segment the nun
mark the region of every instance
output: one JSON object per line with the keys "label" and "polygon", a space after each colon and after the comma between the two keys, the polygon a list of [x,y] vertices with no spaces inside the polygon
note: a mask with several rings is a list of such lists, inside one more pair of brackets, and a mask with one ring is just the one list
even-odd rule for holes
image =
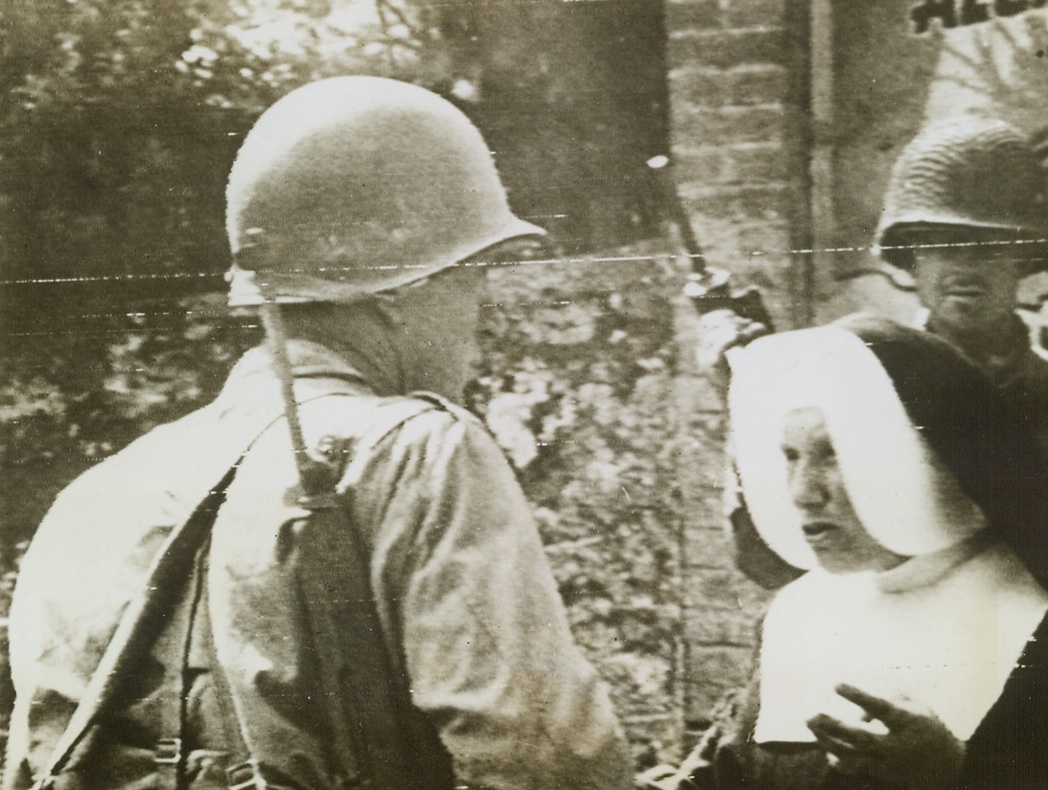
{"label": "nun", "polygon": [[784,561],[807,572],[775,594],[763,619],[753,677],[704,738],[677,786],[815,790],[819,788],[1048,788],[1048,644],[1046,564],[1048,463],[1033,437],[982,374],[949,345],[928,334],[878,318],[859,315],[829,326],[770,335],[730,354],[729,420],[739,482],[761,537]]}

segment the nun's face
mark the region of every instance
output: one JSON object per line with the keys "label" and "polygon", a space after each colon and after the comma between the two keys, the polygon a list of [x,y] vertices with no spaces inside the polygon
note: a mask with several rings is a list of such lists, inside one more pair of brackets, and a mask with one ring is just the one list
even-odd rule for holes
{"label": "nun's face", "polygon": [[788,412],[785,418],[782,446],[787,466],[787,477],[791,499],[798,511],[805,537],[823,568],[832,573],[848,573],[871,570],[880,571],[896,566],[905,559],[883,547],[870,536],[859,519],[846,489],[831,438],[827,430],[822,412],[816,408],[805,408]]}

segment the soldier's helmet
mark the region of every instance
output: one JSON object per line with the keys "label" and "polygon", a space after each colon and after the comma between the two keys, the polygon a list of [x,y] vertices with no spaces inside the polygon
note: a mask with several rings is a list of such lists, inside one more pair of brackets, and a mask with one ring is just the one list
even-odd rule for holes
{"label": "soldier's helmet", "polygon": [[907,245],[914,230],[928,226],[953,226],[1002,232],[1006,236],[1025,243],[1024,255],[1037,255],[1044,245],[1037,241],[1048,238],[1048,205],[1046,201],[1046,178],[1038,157],[1026,134],[1006,122],[974,115],[928,125],[906,146],[893,167],[876,236],[882,259],[896,267],[907,268],[914,260]]}
{"label": "soldier's helmet", "polygon": [[233,256],[230,304],[236,306],[263,302],[349,301],[417,281],[513,238],[544,235],[544,230],[513,215],[491,154],[479,131],[459,109],[437,95],[411,84],[378,77],[348,76],[322,80],[297,89],[269,107],[248,134],[232,167],[227,186],[227,230]]}

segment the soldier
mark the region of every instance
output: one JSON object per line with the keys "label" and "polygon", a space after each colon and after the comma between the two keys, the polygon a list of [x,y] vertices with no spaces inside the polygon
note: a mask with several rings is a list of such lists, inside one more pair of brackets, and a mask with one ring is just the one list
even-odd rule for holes
{"label": "soldier", "polygon": [[247,136],[229,177],[227,226],[233,254],[231,304],[261,306],[269,343],[241,358],[216,402],[169,426],[154,430],[74,482],[53,505],[26,555],[11,614],[13,667],[17,696],[4,787],[106,788],[620,788],[632,783],[627,751],[604,687],[575,645],[525,499],[505,459],[479,421],[452,403],[470,376],[485,262],[510,260],[512,244],[543,233],[512,215],[488,150],[476,128],[451,104],[420,88],[381,78],[341,77],[301,87],[271,107]]}
{"label": "soldier", "polygon": [[919,321],[925,328],[951,342],[991,377],[1019,411],[1020,418],[1048,447],[1048,362],[1039,344],[1032,344],[1028,327],[1016,313],[1017,289],[1022,278],[1045,268],[1045,249],[1048,238],[1048,205],[1045,174],[1035,151],[1023,132],[1002,121],[972,115],[927,126],[904,148],[892,171],[876,238],[882,260],[913,279],[923,309]]}

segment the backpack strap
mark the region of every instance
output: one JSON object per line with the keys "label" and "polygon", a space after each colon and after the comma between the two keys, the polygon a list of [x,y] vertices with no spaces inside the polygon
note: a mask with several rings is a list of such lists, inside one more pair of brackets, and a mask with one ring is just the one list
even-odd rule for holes
{"label": "backpack strap", "polygon": [[154,557],[139,593],[128,604],[64,731],[58,739],[45,767],[35,778],[30,790],[47,790],[55,785],[55,781],[113,696],[118,685],[132,669],[144,650],[150,648],[153,626],[172,593],[191,572],[197,552],[210,532],[219,508],[243,458],[258,439],[285,415],[277,413],[264,416],[244,446],[234,450],[237,454],[222,476],[184,520],[171,530],[164,544]]}
{"label": "backpack strap", "polygon": [[367,431],[358,438],[323,437],[312,455],[330,460],[330,490],[309,492],[298,502],[305,512],[292,529],[296,537],[288,568],[273,573],[271,580],[255,577],[251,584],[275,591],[275,585],[293,585],[302,616],[302,631],[297,636],[317,660],[311,665],[313,702],[322,712],[323,742],[309,759],[309,774],[287,757],[287,739],[280,733],[295,724],[285,721],[274,724],[271,711],[251,683],[245,681],[218,656],[215,671],[225,674],[224,690],[228,689],[248,759],[229,771],[232,782],[234,770],[243,787],[253,787],[252,778],[318,790],[362,786],[416,790],[452,787],[450,759],[440,752],[446,771],[434,770],[429,744],[420,743],[413,722],[422,715],[411,705],[408,679],[397,674],[378,612],[371,583],[371,552],[336,490],[334,481],[350,475],[379,443],[411,419],[435,408],[433,400],[410,397],[387,401],[377,408]]}
{"label": "backpack strap", "polygon": [[167,592],[189,573],[197,549],[210,528],[228,486],[234,477],[236,469],[235,463],[186,519],[172,531],[150,567],[143,590],[129,603],[83,694],[43,771],[32,786],[33,790],[46,790],[54,785],[54,781],[87,733],[108,700],[112,698],[115,688],[148,642],[148,629],[167,598]]}

